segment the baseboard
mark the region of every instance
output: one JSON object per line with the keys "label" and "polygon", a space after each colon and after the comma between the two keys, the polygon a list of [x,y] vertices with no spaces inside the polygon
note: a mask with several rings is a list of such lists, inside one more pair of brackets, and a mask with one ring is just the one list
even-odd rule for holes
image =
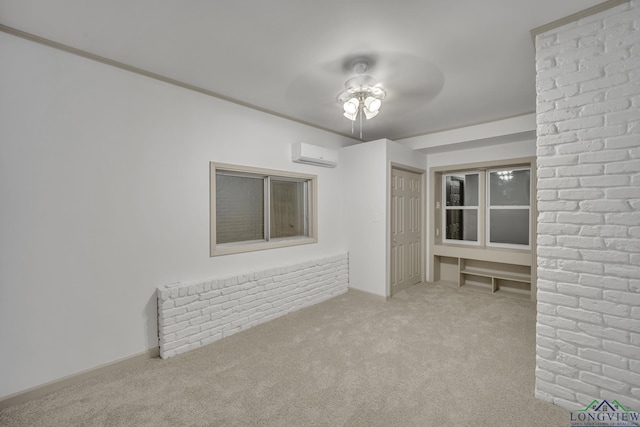
{"label": "baseboard", "polygon": [[370,297],[373,297],[382,301],[387,301],[391,298],[390,297],[386,297],[381,295],[366,291],[349,287],[348,290],[349,293],[358,293],[362,295],[366,295]]}
{"label": "baseboard", "polygon": [[15,405],[40,397],[44,395],[63,388],[97,376],[106,373],[113,371],[137,362],[159,357],[159,348],[153,348],[146,351],[136,354],[101,365],[37,386],[7,396],[0,399],[0,409]]}

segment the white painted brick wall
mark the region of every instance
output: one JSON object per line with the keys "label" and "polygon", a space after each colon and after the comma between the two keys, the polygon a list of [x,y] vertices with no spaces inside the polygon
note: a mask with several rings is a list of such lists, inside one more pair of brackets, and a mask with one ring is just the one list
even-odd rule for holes
{"label": "white painted brick wall", "polygon": [[581,409],[595,399],[616,399],[626,407],[640,412],[640,0],[631,1],[539,35],[536,39],[538,154],[538,294],[536,397],[569,409]]}
{"label": "white painted brick wall", "polygon": [[206,345],[225,337],[300,309],[348,292],[348,254],[343,254],[279,268],[194,283],[180,283],[159,287],[157,291],[158,305],[158,323],[160,354],[161,358],[168,358]]}

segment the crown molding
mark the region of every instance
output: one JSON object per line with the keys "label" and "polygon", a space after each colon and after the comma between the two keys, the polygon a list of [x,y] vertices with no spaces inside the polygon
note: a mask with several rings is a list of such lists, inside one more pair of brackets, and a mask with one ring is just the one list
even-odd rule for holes
{"label": "crown molding", "polygon": [[530,31],[534,45],[535,47],[535,42],[536,36],[545,32],[558,28],[562,26],[601,12],[622,4],[631,2],[628,0],[609,0],[602,3],[554,21],[535,28]]}
{"label": "crown molding", "polygon": [[0,24],[0,31],[27,40],[59,50],[94,61],[150,78],[225,101],[267,114],[337,135],[351,139],[360,140],[350,135],[308,122],[271,110],[267,109],[197,86],[193,85],[162,75],[117,61],[80,49],[39,36],[2,24]]}

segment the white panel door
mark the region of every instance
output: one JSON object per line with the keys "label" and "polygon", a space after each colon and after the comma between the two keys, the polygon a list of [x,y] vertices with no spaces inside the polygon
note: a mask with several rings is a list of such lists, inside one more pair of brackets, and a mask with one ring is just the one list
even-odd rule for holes
{"label": "white panel door", "polygon": [[421,282],[422,250],[422,175],[415,173],[393,168],[391,176],[391,224],[390,228],[391,236],[391,294]]}

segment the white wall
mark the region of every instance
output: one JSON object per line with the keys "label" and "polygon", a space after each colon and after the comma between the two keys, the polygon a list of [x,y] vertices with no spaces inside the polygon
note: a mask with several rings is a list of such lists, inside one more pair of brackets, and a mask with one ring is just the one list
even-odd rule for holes
{"label": "white wall", "polygon": [[344,192],[345,218],[349,257],[349,287],[381,296],[386,296],[386,255],[384,249],[386,245],[386,192],[386,140],[379,140],[346,147],[341,150],[341,160],[345,168],[344,179]]}
{"label": "white wall", "polygon": [[491,144],[491,141],[487,141],[478,147],[465,149],[459,149],[443,152],[428,154],[428,168],[434,167],[479,162],[497,161],[502,160],[525,157],[535,157],[536,153],[536,143],[535,139],[530,139],[526,140],[508,143]]}
{"label": "white wall", "polygon": [[512,142],[535,138],[536,121],[534,112],[520,116],[452,129],[403,139],[397,142],[415,150],[423,150],[432,153],[442,150],[447,151],[469,148],[473,146],[480,146],[485,143],[492,145],[499,143]]}
{"label": "white wall", "polygon": [[390,140],[383,139],[342,148],[341,154],[345,169],[344,183],[345,193],[346,226],[349,254],[350,288],[361,290],[383,297],[389,296],[389,233],[390,221],[389,200],[390,164],[394,163],[426,170],[426,156]]}
{"label": "white wall", "polygon": [[[155,287],[178,281],[190,281],[273,267],[346,252],[342,187],[343,165],[329,169],[290,163],[290,143],[300,141],[337,148],[354,141],[249,109],[0,33],[0,199],[2,204],[0,230],[0,398],[52,380],[157,347]],[[209,258],[209,161],[224,162],[317,174],[319,178],[319,240],[318,244],[213,258]]]}

